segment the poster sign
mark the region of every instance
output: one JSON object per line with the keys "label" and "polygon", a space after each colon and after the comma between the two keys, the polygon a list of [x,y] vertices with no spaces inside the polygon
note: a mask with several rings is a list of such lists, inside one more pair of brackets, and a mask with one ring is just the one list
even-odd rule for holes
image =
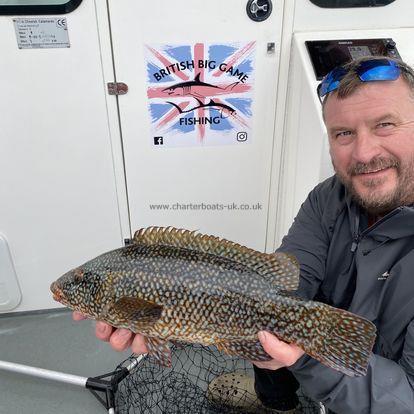
{"label": "poster sign", "polygon": [[197,43],[182,45],[145,45],[148,86],[147,91],[152,134],[151,145],[158,147],[173,147],[219,145],[244,145],[252,141],[252,115],[255,42],[245,42],[243,43]]}

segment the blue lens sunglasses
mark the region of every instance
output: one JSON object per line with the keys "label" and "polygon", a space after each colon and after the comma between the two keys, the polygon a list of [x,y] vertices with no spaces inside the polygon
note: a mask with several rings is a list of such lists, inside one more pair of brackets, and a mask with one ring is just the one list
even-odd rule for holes
{"label": "blue lens sunglasses", "polygon": [[[399,66],[398,62],[384,58],[384,59],[363,60],[355,69],[355,70],[361,81],[365,82],[376,81],[388,81],[397,80],[401,73],[401,66]],[[344,68],[343,66],[338,66],[328,73],[322,80],[317,89],[318,96],[321,103],[324,96],[338,88],[341,80],[347,74],[349,70]]]}

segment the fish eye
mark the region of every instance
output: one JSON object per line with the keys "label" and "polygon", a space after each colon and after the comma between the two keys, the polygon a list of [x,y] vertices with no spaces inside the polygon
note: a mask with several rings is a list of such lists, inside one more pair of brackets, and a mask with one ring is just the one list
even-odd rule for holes
{"label": "fish eye", "polygon": [[80,283],[83,279],[84,275],[83,271],[79,269],[76,269],[74,272],[74,280],[76,283]]}

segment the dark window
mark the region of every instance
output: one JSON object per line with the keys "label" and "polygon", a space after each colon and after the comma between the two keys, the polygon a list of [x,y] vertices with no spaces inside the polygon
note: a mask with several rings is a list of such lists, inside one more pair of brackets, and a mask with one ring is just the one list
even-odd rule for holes
{"label": "dark window", "polygon": [[395,1],[396,0],[309,0],[314,4],[320,7],[327,8],[341,8],[362,7],[378,7],[385,6]]}
{"label": "dark window", "polygon": [[60,14],[70,13],[74,10],[81,4],[82,0],[0,0],[0,15],[37,15]]}

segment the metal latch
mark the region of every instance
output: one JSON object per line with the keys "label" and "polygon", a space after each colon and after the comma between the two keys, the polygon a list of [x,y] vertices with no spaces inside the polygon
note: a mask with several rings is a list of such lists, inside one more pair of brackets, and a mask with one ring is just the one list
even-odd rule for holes
{"label": "metal latch", "polygon": [[118,82],[111,82],[107,84],[107,86],[109,95],[123,95],[127,93],[128,91],[128,85],[124,84],[126,83]]}

